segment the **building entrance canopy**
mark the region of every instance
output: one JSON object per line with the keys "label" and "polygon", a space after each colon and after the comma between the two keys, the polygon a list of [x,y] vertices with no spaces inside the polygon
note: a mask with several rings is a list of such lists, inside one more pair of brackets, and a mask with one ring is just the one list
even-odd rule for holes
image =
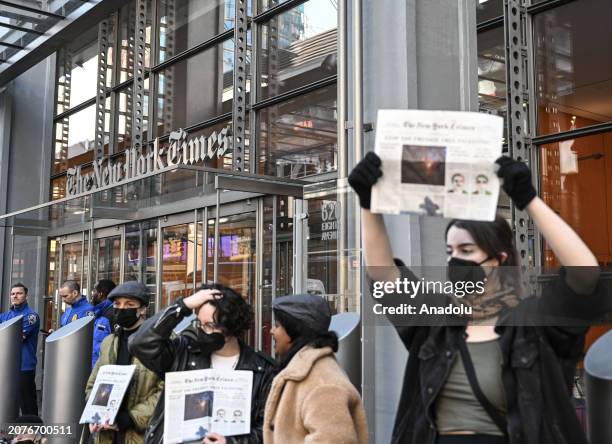
{"label": "building entrance canopy", "polygon": [[66,42],[98,23],[101,19],[128,2],[128,0],[44,0],[40,1],[22,0],[0,0],[0,87],[29,68],[53,53]]}
{"label": "building entrance canopy", "polygon": [[261,195],[286,195],[303,198],[304,187],[310,184],[306,181],[257,176],[249,173],[226,171],[198,166],[174,165],[155,172],[124,181],[117,185],[111,185],[17,211],[0,216],[0,227],[11,227],[15,233],[33,236],[51,236],[82,230],[90,227],[95,220],[109,220],[118,223],[145,219],[161,215],[160,210],[167,214],[214,205],[226,200],[222,194],[227,191],[235,191],[231,200],[244,199]]}

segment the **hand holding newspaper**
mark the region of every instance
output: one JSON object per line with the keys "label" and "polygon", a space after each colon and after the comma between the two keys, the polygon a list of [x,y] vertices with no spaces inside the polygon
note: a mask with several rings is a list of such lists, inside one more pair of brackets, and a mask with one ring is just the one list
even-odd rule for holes
{"label": "hand holding newspaper", "polygon": [[236,370],[232,371],[206,369],[166,373],[165,382],[164,444],[184,443],[194,441],[201,442],[208,434],[213,432],[225,436],[250,434],[251,399],[253,375],[251,371]]}
{"label": "hand holding newspaper", "polygon": [[80,420],[80,424],[90,423],[91,424],[114,424],[115,419],[135,370],[136,365],[105,365],[100,367],[92,390]]}
{"label": "hand holding newspaper", "polygon": [[494,161],[501,156],[503,129],[503,121],[501,117],[479,113],[440,111],[401,110],[379,110],[375,146],[376,153],[381,159],[384,173],[372,190],[372,211],[378,213],[398,214],[403,213],[476,220],[494,221],[499,193],[499,180],[494,170]]}

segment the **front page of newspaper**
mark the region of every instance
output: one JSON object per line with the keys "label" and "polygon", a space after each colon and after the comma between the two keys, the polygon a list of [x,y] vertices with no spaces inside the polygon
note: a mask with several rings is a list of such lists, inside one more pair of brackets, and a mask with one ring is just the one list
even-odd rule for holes
{"label": "front page of newspaper", "polygon": [[180,372],[174,372],[166,373],[165,382],[165,398],[164,443],[170,444],[196,441],[200,443],[205,436],[212,432],[225,436],[241,435],[250,433],[250,420],[253,373],[249,371],[237,370],[233,371],[206,369]]}
{"label": "front page of newspaper", "polygon": [[492,221],[495,216],[499,192],[499,180],[493,169],[495,160],[501,156],[503,129],[503,121],[501,117],[479,113],[461,112],[409,110],[379,110],[377,123],[375,149],[382,162],[383,175],[372,189],[372,211],[376,213],[398,214],[405,213],[463,219]]}
{"label": "front page of newspaper", "polygon": [[84,410],[80,419],[81,424],[87,423],[100,424],[107,423],[114,424],[115,418],[120,407],[135,370],[136,365],[105,365],[100,367],[92,390]]}

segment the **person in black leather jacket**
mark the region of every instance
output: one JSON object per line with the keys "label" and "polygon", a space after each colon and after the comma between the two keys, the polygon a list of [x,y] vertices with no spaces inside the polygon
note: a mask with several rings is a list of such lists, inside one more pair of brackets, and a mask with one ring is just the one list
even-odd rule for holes
{"label": "person in black leather jacket", "polygon": [[[458,274],[466,282],[479,275],[487,281],[486,302],[478,306],[471,302],[477,316],[427,325],[424,319],[388,315],[409,354],[391,442],[405,444],[487,443],[524,444],[587,444],[587,439],[581,429],[570,399],[570,388],[577,361],[581,356],[588,324],[609,309],[609,296],[603,288],[596,258],[574,230],[539,198],[532,184],[530,171],[523,162],[501,156],[496,166],[503,188],[519,209],[526,210],[562,266],[559,277],[546,286],[540,297],[518,298],[505,289],[519,283],[490,279],[519,267],[511,229],[506,221],[499,217],[493,222],[452,220],[444,233],[447,248],[449,281]],[[370,151],[349,175],[349,183],[358,195],[362,209],[363,244],[368,276],[375,283],[420,280],[394,256],[382,215],[370,212],[371,188],[383,174],[380,157]],[[486,382],[490,392],[477,394],[479,388],[469,378],[475,374],[478,383]],[[390,300],[392,305],[407,301],[392,293],[376,301]],[[427,295],[427,304],[436,305],[444,295]],[[573,321],[559,324],[542,322],[548,315],[556,322],[564,318]],[[464,363],[465,373],[457,370],[457,363]],[[471,373],[465,363],[474,361]],[[479,408],[482,412],[476,417],[472,414]]]}
{"label": "person in black leather jacket", "polygon": [[[163,379],[166,372],[206,369],[248,370],[253,372],[253,386],[251,406],[251,433],[247,435],[225,437],[211,432],[203,441],[204,444],[252,444],[263,443],[262,432],[265,405],[272,380],[277,372],[275,362],[267,356],[254,350],[239,338],[250,328],[252,321],[252,313],[251,308],[240,295],[230,288],[217,284],[204,286],[192,296],[179,300],[145,322],[130,340],[129,349],[145,366],[155,372]],[[163,442],[164,415],[164,393],[162,393],[145,434],[145,444],[157,444]],[[197,321],[177,337],[173,337],[173,330],[183,319],[195,311],[197,315]]]}

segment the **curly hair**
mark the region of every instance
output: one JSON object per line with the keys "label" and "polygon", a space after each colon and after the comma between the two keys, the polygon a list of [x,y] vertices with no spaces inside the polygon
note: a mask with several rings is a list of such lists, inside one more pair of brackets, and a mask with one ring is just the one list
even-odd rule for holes
{"label": "curly hair", "polygon": [[239,293],[229,287],[219,284],[205,284],[200,288],[204,290],[211,289],[218,290],[224,296],[216,298],[210,302],[216,309],[214,316],[216,323],[230,335],[238,337],[251,328],[253,320],[253,312],[251,307]]}

